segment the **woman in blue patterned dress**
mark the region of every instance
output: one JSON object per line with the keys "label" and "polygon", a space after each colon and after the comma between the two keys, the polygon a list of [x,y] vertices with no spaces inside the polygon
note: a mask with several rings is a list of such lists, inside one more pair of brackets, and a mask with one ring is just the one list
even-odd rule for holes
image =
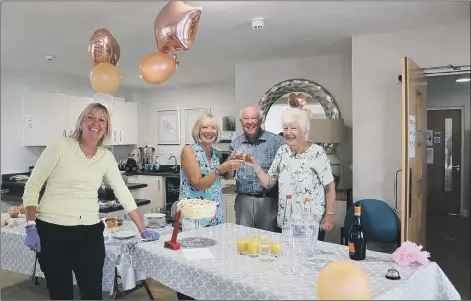
{"label": "woman in blue patterned dress", "polygon": [[193,144],[185,146],[182,150],[181,157],[180,186],[180,192],[179,199],[203,199],[217,201],[217,210],[216,215],[213,219],[200,221],[200,226],[204,227],[217,225],[223,222],[222,184],[220,177],[232,172],[238,169],[243,161],[241,160],[229,160],[220,165],[220,152],[212,145],[219,139],[219,125],[217,120],[212,114],[207,114],[202,116],[196,121],[192,131],[192,136],[195,142]]}
{"label": "woman in blue patterned dress", "polygon": [[[192,137],[195,142],[191,145],[187,145],[182,149],[181,156],[180,185],[180,189],[179,200],[186,199],[203,199],[217,201],[217,208],[216,215],[213,219],[200,221],[200,226],[205,227],[217,225],[223,222],[222,184],[220,177],[229,173],[231,174],[241,166],[242,160],[229,160],[220,165],[220,152],[212,145],[219,139],[219,125],[217,119],[211,114],[202,115],[195,123],[192,132]],[[194,299],[177,291],[177,298],[180,300],[194,300]],[[177,204],[172,205],[172,212],[176,209]]]}

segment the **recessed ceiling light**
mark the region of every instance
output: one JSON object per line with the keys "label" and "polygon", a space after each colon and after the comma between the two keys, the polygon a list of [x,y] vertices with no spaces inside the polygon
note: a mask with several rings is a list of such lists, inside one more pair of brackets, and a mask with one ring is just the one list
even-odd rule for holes
{"label": "recessed ceiling light", "polygon": [[461,83],[465,82],[469,82],[471,79],[469,78],[460,78],[456,80],[456,82]]}

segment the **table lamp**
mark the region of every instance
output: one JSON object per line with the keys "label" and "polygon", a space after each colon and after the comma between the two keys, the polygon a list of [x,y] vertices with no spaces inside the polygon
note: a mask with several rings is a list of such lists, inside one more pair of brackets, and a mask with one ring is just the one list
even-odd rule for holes
{"label": "table lamp", "polygon": [[[343,119],[329,119],[310,119],[310,131],[308,141],[316,143],[339,143],[343,142],[345,138],[346,130]],[[331,163],[332,173],[334,177],[335,183],[335,187],[337,188],[343,171],[342,164],[342,160],[339,154],[336,150],[332,151],[328,150],[326,152],[329,158]]]}

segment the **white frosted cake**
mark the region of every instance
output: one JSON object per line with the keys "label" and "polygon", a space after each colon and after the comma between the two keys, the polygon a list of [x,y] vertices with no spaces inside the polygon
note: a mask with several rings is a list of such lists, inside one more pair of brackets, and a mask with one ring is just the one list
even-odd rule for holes
{"label": "white frosted cake", "polygon": [[178,202],[178,206],[177,211],[181,211],[181,218],[190,219],[211,219],[215,217],[216,213],[216,208],[217,204],[215,201],[196,199],[186,199]]}

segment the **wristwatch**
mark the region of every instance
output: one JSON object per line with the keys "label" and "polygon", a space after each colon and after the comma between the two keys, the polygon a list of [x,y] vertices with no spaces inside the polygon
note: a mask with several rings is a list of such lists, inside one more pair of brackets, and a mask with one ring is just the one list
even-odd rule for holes
{"label": "wristwatch", "polygon": [[30,227],[31,226],[35,227],[36,226],[36,222],[34,221],[25,221],[25,229]]}

